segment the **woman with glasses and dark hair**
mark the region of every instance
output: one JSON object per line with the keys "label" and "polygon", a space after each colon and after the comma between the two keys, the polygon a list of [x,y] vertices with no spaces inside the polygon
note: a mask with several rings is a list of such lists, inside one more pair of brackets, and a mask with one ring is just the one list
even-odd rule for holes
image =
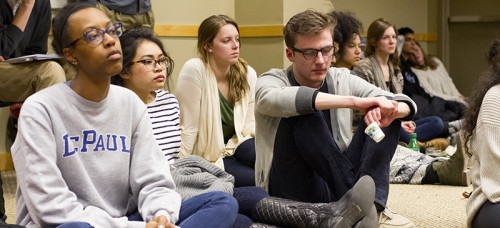
{"label": "woman with glasses and dark hair", "polygon": [[214,15],[205,19],[199,27],[197,47],[199,58],[190,59],[185,63],[180,72],[175,93],[180,102],[182,137],[181,148],[181,156],[192,155],[198,155],[222,168],[235,177],[235,186],[255,186],[254,164],[255,160],[255,144],[254,140],[255,130],[254,112],[256,72],[240,56],[240,37],[238,25],[234,20],[224,15]]}
{"label": "woman with glasses and dark hair", "polygon": [[[54,50],[73,66],[78,74],[72,81],[55,85],[32,96],[25,102],[19,120],[19,134],[11,150],[18,179],[17,209],[17,223],[29,227],[165,227],[174,228],[176,223],[183,227],[196,227],[208,223],[215,227],[229,227],[234,221],[235,215],[232,211],[237,210],[236,200],[226,194],[212,195],[203,199],[181,203],[181,197],[176,191],[169,167],[152,135],[151,124],[146,107],[134,93],[127,89],[110,85],[110,78],[122,71],[122,52],[119,37],[122,33],[122,24],[115,24],[102,12],[93,6],[84,4],[69,4],[59,11],[52,23],[54,39],[52,43]],[[229,217],[215,217],[213,212],[226,213]],[[145,67],[140,62],[138,67]]]}

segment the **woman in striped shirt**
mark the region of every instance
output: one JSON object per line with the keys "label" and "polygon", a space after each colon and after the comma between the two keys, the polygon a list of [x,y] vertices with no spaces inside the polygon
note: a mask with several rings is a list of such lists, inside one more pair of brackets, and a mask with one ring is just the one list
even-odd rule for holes
{"label": "woman in striped shirt", "polygon": [[[177,100],[174,95],[163,89],[165,84],[168,86],[166,82],[170,77],[173,67],[173,61],[164,50],[163,45],[159,39],[155,37],[151,29],[145,28],[128,30],[120,38],[123,48],[123,67],[122,71],[119,75],[113,76],[112,83],[118,85],[128,88],[138,95],[141,100],[147,105],[147,109],[152,125],[154,137],[160,148],[162,153],[170,165],[179,159],[180,137],[179,108]],[[204,224],[210,227],[232,227],[236,218],[238,206],[236,200],[225,192],[217,191],[211,192],[201,192],[195,196],[188,198],[183,198],[180,213],[195,216],[202,218],[202,214],[206,215],[212,218],[218,217],[220,219],[210,220],[210,225]],[[219,199],[225,199],[230,198],[229,203],[218,203]],[[224,213],[225,217],[216,216]]]}

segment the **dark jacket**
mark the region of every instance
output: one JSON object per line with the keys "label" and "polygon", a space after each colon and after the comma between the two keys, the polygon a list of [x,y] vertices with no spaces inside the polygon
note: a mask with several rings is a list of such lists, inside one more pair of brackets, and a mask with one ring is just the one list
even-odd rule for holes
{"label": "dark jacket", "polygon": [[22,31],[16,26],[12,24],[14,17],[13,13],[8,1],[2,0],[0,3],[0,54],[5,59],[33,54],[44,54],[47,52],[48,38],[51,22],[51,6],[49,0],[40,0],[36,2],[26,26],[24,32]]}

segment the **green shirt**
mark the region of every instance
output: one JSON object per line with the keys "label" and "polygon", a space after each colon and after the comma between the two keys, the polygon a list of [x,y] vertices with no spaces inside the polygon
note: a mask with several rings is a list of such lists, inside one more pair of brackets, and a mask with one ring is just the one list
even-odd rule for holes
{"label": "green shirt", "polygon": [[224,138],[224,142],[227,143],[229,139],[230,139],[236,134],[235,130],[234,119],[234,106],[235,105],[230,102],[221,94],[220,90],[219,90],[220,110],[221,115],[222,129]]}

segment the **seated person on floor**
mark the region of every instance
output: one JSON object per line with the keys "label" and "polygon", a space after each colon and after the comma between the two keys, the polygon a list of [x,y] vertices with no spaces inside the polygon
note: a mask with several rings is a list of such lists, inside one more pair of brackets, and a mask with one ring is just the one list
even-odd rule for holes
{"label": "seated person on floor", "polygon": [[[177,224],[182,227],[197,227],[201,224],[210,224],[214,227],[228,227],[234,222],[237,208],[236,201],[226,193],[214,193],[207,199],[181,201],[180,195],[176,192],[167,161],[162,156],[153,136],[151,124],[146,107],[134,93],[126,89],[110,85],[110,77],[122,71],[122,55],[119,37],[123,31],[121,23],[112,23],[106,15],[92,5],[80,4],[70,4],[62,8],[55,17],[52,24],[54,39],[52,43],[54,50],[73,66],[77,73],[74,79],[66,83],[60,83],[30,96],[25,102],[20,114],[18,136],[11,150],[17,174],[17,223],[29,227],[166,227],[173,228]],[[228,219],[214,219],[215,214],[228,214]]]}
{"label": "seated person on floor", "polygon": [[497,36],[490,46],[487,55],[488,67],[486,71],[479,80],[476,87],[468,98],[469,108],[466,112],[463,129],[467,154],[475,157],[471,171],[473,191],[468,201],[466,209],[467,213],[467,226],[476,228],[481,227],[497,227],[500,223],[500,216],[498,216],[500,211],[500,178],[498,170],[500,163],[500,117],[498,114],[500,111],[500,36]]}
{"label": "seated person on floor", "polygon": [[[371,214],[377,221],[379,211],[381,226],[413,227],[413,223],[402,216],[389,213],[386,207],[389,185],[389,164],[398,143],[401,120],[411,120],[417,110],[413,101],[403,94],[394,94],[382,90],[351,74],[348,69],[330,67],[332,59],[336,57],[337,48],[333,40],[335,20],[328,15],[310,10],[295,14],[284,27],[284,37],[286,45],[286,56],[293,64],[285,69],[273,69],[261,75],[257,80],[256,93],[256,183],[267,189],[270,195],[307,202],[331,202],[340,199],[361,175],[369,175],[375,180],[376,190],[375,199]],[[374,122],[380,125],[386,137],[378,144],[363,132],[366,126]],[[353,136],[351,131],[352,119],[352,110],[358,110],[366,114]]]}
{"label": "seated person on floor", "polygon": [[447,100],[437,96],[433,96],[426,92],[420,84],[420,80],[412,69],[413,63],[409,61],[413,57],[417,44],[414,37],[414,32],[409,27],[399,28],[398,33],[404,37],[403,49],[399,58],[399,64],[403,77],[404,82],[403,87],[403,93],[411,97],[419,107],[419,111],[415,118],[417,120],[424,117],[431,116],[438,116],[442,119],[444,126],[441,137],[448,137],[450,140],[452,145],[455,145],[458,137],[458,132],[461,128],[461,119],[465,105],[463,103],[451,100]]}
{"label": "seated person on floor", "polygon": [[[459,147],[457,152],[447,161],[438,161],[438,159],[427,156],[409,149],[402,146],[398,146],[391,162],[390,174],[389,178],[391,183],[408,184],[430,184],[437,183],[453,185],[466,185],[465,181],[462,180],[463,156]],[[351,68],[359,64],[361,51],[359,34],[360,30],[355,29],[357,24],[359,28],[360,23],[352,14],[343,12],[334,11],[330,14],[337,20],[337,26],[335,26],[334,40],[339,43],[339,54],[333,66],[340,67]],[[424,127],[417,123],[417,128]],[[423,149],[425,149],[425,145],[420,145]]]}
{"label": "seated person on floor", "polygon": [[[324,205],[318,205],[291,201],[271,197],[260,187],[250,186],[233,188],[234,177],[199,156],[188,156],[181,159],[179,157],[181,131],[179,121],[180,117],[178,103],[175,96],[162,88],[170,88],[169,84],[174,63],[168,54],[164,49],[161,41],[155,37],[152,30],[144,28],[127,30],[119,39],[123,47],[123,63],[124,67],[121,73],[112,78],[113,83],[127,88],[135,92],[147,106],[149,116],[152,122],[154,136],[166,160],[171,164],[171,171],[177,190],[185,201],[190,198],[208,197],[204,193],[215,191],[223,191],[233,195],[238,202],[239,213],[232,227],[249,228],[254,222],[265,222],[270,224],[297,227],[327,225],[341,224],[336,214],[345,214],[349,207],[335,206],[347,201],[353,201],[352,205],[371,205],[373,201],[373,195],[367,194],[370,188],[374,194],[374,184],[368,177],[358,184],[359,187],[341,201]],[[362,197],[364,202],[356,200],[360,193],[369,197]],[[213,224],[212,227],[223,227],[223,224]],[[222,219],[227,220],[230,215],[226,214]],[[303,212],[308,212],[309,216],[305,216]],[[279,211],[279,214],[269,212]]]}
{"label": "seated person on floor", "polygon": [[413,47],[413,51],[408,59],[411,64],[411,69],[419,79],[420,86],[430,95],[440,97],[444,99],[459,102],[466,105],[466,102],[463,95],[459,92],[444,66],[442,62],[436,57],[430,55],[426,55],[419,42],[414,42],[417,44]]}
{"label": "seated person on floor", "polygon": [[224,15],[214,15],[205,19],[199,26],[197,48],[199,57],[188,60],[181,68],[177,82],[176,93],[180,107],[182,135],[181,156],[190,155],[198,155],[215,164],[235,177],[235,187],[255,186],[255,172],[254,168],[255,160],[255,120],[254,115],[256,72],[247,62],[240,57],[240,34],[238,25],[234,19]]}
{"label": "seated person on floor", "polygon": [[[403,93],[403,82],[402,75],[397,64],[398,58],[396,52],[396,30],[394,25],[388,21],[382,18],[374,21],[369,25],[367,36],[367,42],[365,50],[365,58],[360,61],[359,65],[354,65],[354,73],[365,80],[374,85],[387,91],[394,93]],[[424,151],[426,147],[437,147],[443,151],[449,145],[449,141],[444,138],[439,138],[447,128],[444,128],[444,124],[440,118],[436,116],[430,116],[411,121],[406,121],[402,122],[402,128],[400,131],[400,141],[406,144],[410,143],[410,133],[416,133],[418,141],[421,142],[421,147]]]}

